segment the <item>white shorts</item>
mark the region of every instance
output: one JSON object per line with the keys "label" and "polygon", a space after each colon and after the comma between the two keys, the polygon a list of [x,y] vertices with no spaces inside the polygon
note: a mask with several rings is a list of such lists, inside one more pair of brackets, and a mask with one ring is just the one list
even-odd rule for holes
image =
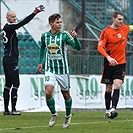
{"label": "white shorts", "polygon": [[68,74],[54,74],[50,72],[45,72],[45,81],[44,85],[47,86],[45,85],[50,85],[55,86],[56,82],[57,81],[60,87],[60,89],[66,91],[70,89],[70,79]]}

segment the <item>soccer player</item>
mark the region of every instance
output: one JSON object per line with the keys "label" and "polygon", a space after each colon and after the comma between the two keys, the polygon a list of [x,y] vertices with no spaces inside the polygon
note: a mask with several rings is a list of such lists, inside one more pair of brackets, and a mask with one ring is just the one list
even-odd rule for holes
{"label": "soccer player", "polygon": [[[49,24],[51,28],[50,30],[42,34],[41,39],[42,44],[40,49],[40,53],[39,60],[38,69],[40,72],[43,71],[42,63],[43,55],[45,58],[45,86],[46,102],[48,107],[51,112],[52,116],[49,122],[49,126],[52,127],[53,127],[58,116],[58,115],[55,108],[55,101],[53,96],[52,95],[53,90],[56,83],[56,81],[57,81],[59,85],[65,101],[66,113],[63,125],[63,128],[68,128],[70,124],[71,116],[72,118],[71,112],[72,102],[72,98],[71,98],[69,89],[70,87],[70,81],[68,68],[67,55],[67,45],[70,45],[73,49],[80,50],[81,50],[81,45],[79,41],[76,36],[77,36],[77,34],[75,30],[71,31],[71,36],[67,31],[61,30],[62,22],[62,20],[60,14],[56,13],[49,16]],[[45,57],[44,55],[45,52]]]}
{"label": "soccer player", "polygon": [[[3,28],[1,32],[1,36],[3,37],[4,49],[3,65],[4,69],[5,77],[5,83],[3,95],[4,99],[4,115],[21,115],[21,113],[20,112],[16,110],[17,96],[18,98],[17,94],[18,88],[20,84],[19,74],[18,59],[19,54],[18,49],[18,39],[17,35],[16,30],[23,26],[32,20],[37,13],[44,11],[44,7],[45,6],[41,5],[37,7],[36,7],[33,13],[32,13],[20,22],[16,22],[16,13],[13,11],[9,10],[6,15],[7,22]],[[10,93],[10,89],[11,91],[11,113],[9,110],[8,105],[9,107]],[[12,91],[11,89],[12,87]]]}
{"label": "soccer player", "polygon": [[124,81],[126,65],[126,48],[127,44],[128,32],[131,31],[133,32],[133,25],[128,26],[128,25],[123,24],[124,18],[122,14],[122,13],[115,11],[112,17],[112,25],[111,25],[106,28],[101,32],[100,39],[98,45],[98,50],[100,53],[100,54],[104,56],[103,74],[102,76],[101,83],[102,83],[106,84],[105,99],[106,112],[104,117],[102,118],[110,118],[112,119],[118,116],[118,114],[116,110],[119,99],[120,88],[122,84]]}

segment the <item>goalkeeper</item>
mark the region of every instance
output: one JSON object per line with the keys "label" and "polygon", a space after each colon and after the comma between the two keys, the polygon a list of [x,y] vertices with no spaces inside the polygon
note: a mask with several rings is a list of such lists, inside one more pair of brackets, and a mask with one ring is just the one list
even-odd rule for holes
{"label": "goalkeeper", "polygon": [[49,122],[49,126],[51,127],[54,126],[55,123],[58,116],[58,115],[55,108],[55,103],[54,98],[52,95],[53,90],[56,83],[56,81],[57,81],[59,85],[65,101],[66,113],[63,125],[63,128],[68,128],[70,123],[71,117],[71,113],[72,99],[70,95],[70,90],[69,92],[70,87],[68,66],[67,57],[67,45],[70,45],[73,49],[80,50],[81,50],[81,45],[78,39],[77,38],[77,34],[75,30],[75,28],[71,33],[71,35],[66,31],[61,30],[62,22],[62,20],[60,14],[56,13],[54,14],[52,14],[49,18],[49,24],[51,28],[48,32],[43,33],[41,38],[42,44],[40,50],[40,55],[39,59],[38,70],[41,72],[43,70],[42,63],[42,59],[44,55],[44,51],[45,53],[45,85],[46,101],[47,105],[49,108],[51,112],[52,116]]}
{"label": "goalkeeper", "polygon": [[[3,65],[4,69],[5,77],[5,83],[3,95],[4,99],[4,115],[20,115],[22,114],[18,111],[16,109],[17,97],[18,99],[17,93],[20,83],[19,75],[18,58],[19,55],[18,50],[18,40],[16,30],[23,26],[32,20],[35,16],[37,14],[40,12],[44,11],[44,7],[45,6],[41,5],[37,7],[36,7],[33,13],[32,13],[20,22],[16,22],[16,13],[13,11],[9,10],[6,15],[7,22],[4,27],[1,31],[1,36],[3,37],[4,49]],[[10,89],[11,91],[11,112],[8,107],[9,106],[10,94],[10,93]]]}

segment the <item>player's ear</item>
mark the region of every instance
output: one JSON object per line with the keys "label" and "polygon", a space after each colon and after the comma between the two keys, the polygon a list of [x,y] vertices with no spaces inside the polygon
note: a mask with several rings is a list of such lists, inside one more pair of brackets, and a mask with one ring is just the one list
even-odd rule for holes
{"label": "player's ear", "polygon": [[113,16],[112,19],[113,23],[115,20],[115,18]]}
{"label": "player's ear", "polygon": [[48,24],[51,26],[54,24],[51,22]]}

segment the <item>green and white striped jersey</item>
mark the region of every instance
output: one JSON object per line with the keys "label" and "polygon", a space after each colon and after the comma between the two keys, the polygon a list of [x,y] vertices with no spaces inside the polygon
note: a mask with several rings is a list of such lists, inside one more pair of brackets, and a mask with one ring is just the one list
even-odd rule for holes
{"label": "green and white striped jersey", "polygon": [[39,64],[41,64],[45,53],[45,71],[49,71],[55,74],[67,74],[69,73],[68,69],[67,52],[67,45],[69,45],[74,49],[81,50],[81,45],[78,39],[77,38],[73,38],[67,31],[60,31],[56,34],[52,35],[50,31],[49,31],[42,34],[41,39],[42,44],[40,49]]}

